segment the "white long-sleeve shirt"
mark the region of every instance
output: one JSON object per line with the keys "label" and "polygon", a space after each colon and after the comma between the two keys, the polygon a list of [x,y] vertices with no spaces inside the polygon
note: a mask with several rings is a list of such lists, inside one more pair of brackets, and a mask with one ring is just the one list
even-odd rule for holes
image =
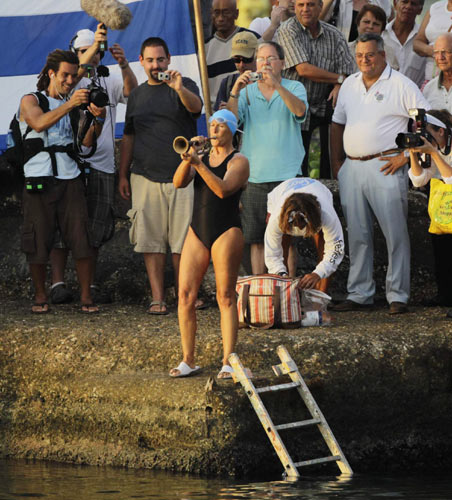
{"label": "white long-sleeve shirt", "polygon": [[[410,179],[415,187],[421,187],[425,185],[433,178],[438,178],[443,180],[447,184],[452,184],[452,177],[443,177],[440,173],[435,163],[432,158],[431,167],[422,169],[422,173],[418,176],[414,175],[411,168],[407,171]],[[447,156],[441,154],[445,162],[452,166],[452,153]]]}
{"label": "white long-sleeve shirt", "polygon": [[283,258],[283,251],[281,243],[283,234],[279,226],[279,221],[281,209],[286,199],[294,193],[308,193],[316,196],[321,208],[321,229],[325,238],[324,255],[322,260],[313,271],[322,279],[331,275],[337,268],[344,256],[344,241],[342,227],[333,205],[333,198],[331,192],[321,182],[308,178],[294,178],[283,182],[268,194],[267,210],[270,215],[264,238],[265,252],[265,262],[269,273],[276,274],[287,271]]}

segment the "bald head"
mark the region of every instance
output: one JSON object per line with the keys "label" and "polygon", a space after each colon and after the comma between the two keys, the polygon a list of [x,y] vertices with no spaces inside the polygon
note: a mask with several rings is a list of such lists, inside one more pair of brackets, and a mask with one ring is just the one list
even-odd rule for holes
{"label": "bald head", "polygon": [[436,46],[446,46],[450,49],[452,49],[452,33],[445,33],[441,35],[440,35],[435,42],[434,47],[436,50]]}
{"label": "bald head", "polygon": [[239,11],[237,10],[236,0],[213,0],[212,5],[212,19],[213,25],[218,36],[225,39],[229,37],[233,32],[235,28],[235,22],[238,16]]}
{"label": "bald head", "polygon": [[434,44],[433,56],[438,67],[442,72],[452,76],[452,33],[446,33],[439,36]]}

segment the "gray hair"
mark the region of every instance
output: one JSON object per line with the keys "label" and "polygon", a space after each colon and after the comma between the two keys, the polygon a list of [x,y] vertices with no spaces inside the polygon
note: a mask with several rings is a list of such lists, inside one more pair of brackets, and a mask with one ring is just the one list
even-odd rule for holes
{"label": "gray hair", "polygon": [[282,46],[277,43],[273,41],[263,41],[265,42],[260,42],[257,47],[255,54],[256,59],[257,55],[260,49],[265,46],[270,46],[274,47],[276,51],[279,58],[279,59],[284,60],[284,50]]}
{"label": "gray hair", "polygon": [[384,51],[384,43],[383,38],[379,35],[375,33],[364,33],[360,35],[359,35],[357,39],[357,43],[361,42],[362,43],[373,41],[376,42],[378,51]]}

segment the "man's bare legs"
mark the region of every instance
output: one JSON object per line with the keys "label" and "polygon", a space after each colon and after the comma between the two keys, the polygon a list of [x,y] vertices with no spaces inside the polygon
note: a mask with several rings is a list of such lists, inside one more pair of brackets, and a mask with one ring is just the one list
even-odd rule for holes
{"label": "man's bare legs", "polygon": [[[164,285],[164,274],[166,259],[166,253],[143,253],[144,260],[152,295],[152,302],[165,302]],[[166,312],[166,306],[162,304],[160,305],[154,305],[150,307],[149,312]]]}
{"label": "man's bare legs", "polygon": [[45,288],[46,270],[46,264],[31,264],[30,262],[29,266],[34,288],[35,293],[34,304],[32,307],[32,312],[37,313],[44,313],[48,311],[49,307],[47,303],[47,297]]}

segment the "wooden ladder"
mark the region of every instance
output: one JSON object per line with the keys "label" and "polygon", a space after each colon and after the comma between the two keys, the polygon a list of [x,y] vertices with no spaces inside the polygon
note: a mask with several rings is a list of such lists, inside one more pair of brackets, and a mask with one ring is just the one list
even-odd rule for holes
{"label": "wooden ladder", "polygon": [[[300,475],[297,469],[300,467],[335,461],[342,474],[352,475],[353,472],[326,420],[299,372],[298,368],[285,347],[281,345],[276,350],[282,363],[272,367],[277,376],[288,374],[293,382],[278,385],[256,388],[250,379],[237,354],[233,352],[228,358],[234,370],[233,378],[236,383],[240,381],[276,452],[284,467],[284,476],[290,479],[298,479]],[[298,462],[293,462],[280,436],[278,431],[305,427],[316,424],[331,453],[330,456]],[[296,388],[313,418],[305,420],[279,425],[274,424],[259,395],[264,393],[284,391]]]}

